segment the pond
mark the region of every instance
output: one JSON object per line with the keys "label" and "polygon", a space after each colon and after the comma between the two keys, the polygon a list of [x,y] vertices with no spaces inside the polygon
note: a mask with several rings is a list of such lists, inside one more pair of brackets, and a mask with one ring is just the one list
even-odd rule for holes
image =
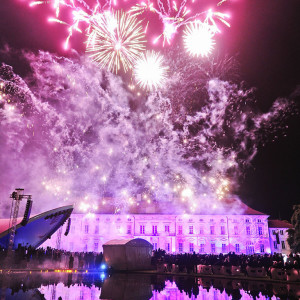
{"label": "pond", "polygon": [[16,274],[0,275],[0,299],[16,299],[25,300],[29,299],[70,300],[89,300],[100,299],[123,300],[196,300],[255,299],[299,299],[300,293],[300,284],[293,284],[277,283],[263,280],[259,281],[237,280],[217,278],[198,278],[190,276],[173,276],[142,274],[114,274],[110,276],[102,272],[96,273],[47,273],[34,272],[30,273],[20,273]]}

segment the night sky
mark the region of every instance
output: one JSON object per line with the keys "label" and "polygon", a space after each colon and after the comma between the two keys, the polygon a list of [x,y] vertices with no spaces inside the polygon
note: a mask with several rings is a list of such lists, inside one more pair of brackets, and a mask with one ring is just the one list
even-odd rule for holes
{"label": "night sky", "polygon": [[[257,106],[262,111],[267,111],[275,99],[279,97],[288,97],[293,94],[293,98],[299,108],[300,82],[300,16],[300,0],[233,0],[229,0],[223,6],[225,11],[230,13],[231,28],[224,30],[216,51],[223,54],[236,55],[240,65],[240,79],[246,82],[247,87],[256,87]],[[286,137],[279,134],[279,138],[260,149],[251,166],[240,180],[241,184],[239,194],[246,204],[275,218],[290,219],[292,212],[292,205],[300,203],[299,191],[300,181],[300,120],[299,115],[288,118],[287,122],[288,128]],[[28,8],[26,1],[14,0],[1,0],[0,13],[0,47],[3,48],[6,44],[15,49],[26,49],[35,51],[40,49],[64,55],[69,55],[61,48],[66,36],[66,28],[59,24],[49,24],[45,18],[51,13],[46,6],[42,7]],[[76,51],[83,52],[80,35],[75,35],[71,42]],[[6,62],[13,65],[16,72],[22,74],[22,66],[17,65],[10,61]],[[6,59],[0,55],[0,61]],[[298,85],[298,97],[295,93]]]}

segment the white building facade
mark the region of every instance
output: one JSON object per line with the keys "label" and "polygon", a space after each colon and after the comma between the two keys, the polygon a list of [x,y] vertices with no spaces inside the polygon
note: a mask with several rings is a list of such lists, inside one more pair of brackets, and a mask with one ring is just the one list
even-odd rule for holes
{"label": "white building facade", "polygon": [[294,228],[292,226],[292,225],[285,221],[277,220],[269,220],[268,224],[269,226],[270,246],[272,254],[273,253],[280,253],[288,255],[291,251],[291,250],[288,243],[287,244],[288,234],[288,229]]}
{"label": "white building facade", "polygon": [[160,214],[72,214],[71,218],[72,220],[68,236],[64,236],[66,223],[62,230],[58,231],[47,241],[41,247],[49,246],[75,252],[88,251],[98,252],[103,251],[102,245],[108,241],[114,239],[142,238],[153,244],[154,249],[163,249],[170,253],[191,253],[195,251],[197,253],[227,253],[231,251],[238,253],[250,254],[257,253],[272,253],[273,249],[270,244],[270,233],[268,225],[268,216],[253,210],[254,214],[234,215],[202,215],[198,214],[188,215]]}

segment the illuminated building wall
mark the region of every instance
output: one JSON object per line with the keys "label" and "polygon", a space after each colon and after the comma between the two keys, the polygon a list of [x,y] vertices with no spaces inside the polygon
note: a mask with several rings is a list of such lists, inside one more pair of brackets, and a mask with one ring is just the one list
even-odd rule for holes
{"label": "illuminated building wall", "polygon": [[287,242],[288,234],[287,230],[293,227],[292,226],[292,225],[285,221],[277,220],[269,220],[269,227],[270,245],[272,253],[276,252],[277,253],[290,254],[291,250],[288,243]]}
{"label": "illuminated building wall", "polygon": [[[67,237],[63,236],[66,224],[62,231],[60,246],[63,249],[74,251],[102,251],[102,245],[109,240],[114,239],[142,238],[152,243],[155,249],[160,248],[172,253],[186,252],[207,253],[226,253],[230,251],[249,254],[254,253],[271,253],[270,245],[268,223],[268,216],[263,214],[257,215],[207,215],[143,214],[120,215],[116,214],[72,214],[72,219],[70,231]],[[57,247],[57,232],[52,238],[41,246],[46,246]]]}

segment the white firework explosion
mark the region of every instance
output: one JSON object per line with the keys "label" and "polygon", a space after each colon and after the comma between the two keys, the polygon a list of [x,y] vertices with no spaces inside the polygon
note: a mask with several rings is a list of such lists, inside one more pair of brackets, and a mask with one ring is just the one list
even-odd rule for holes
{"label": "white firework explosion", "polygon": [[185,29],[183,34],[184,46],[186,50],[190,55],[198,57],[199,56],[203,56],[201,57],[208,56],[212,52],[215,42],[213,38],[215,34],[210,25],[206,23],[200,21],[196,21],[187,25]]}
{"label": "white firework explosion", "polygon": [[143,88],[151,91],[156,90],[163,85],[166,78],[167,74],[168,67],[164,63],[163,58],[160,54],[153,51],[148,51],[140,57],[136,62],[134,70],[134,75],[137,82],[139,86]]}

